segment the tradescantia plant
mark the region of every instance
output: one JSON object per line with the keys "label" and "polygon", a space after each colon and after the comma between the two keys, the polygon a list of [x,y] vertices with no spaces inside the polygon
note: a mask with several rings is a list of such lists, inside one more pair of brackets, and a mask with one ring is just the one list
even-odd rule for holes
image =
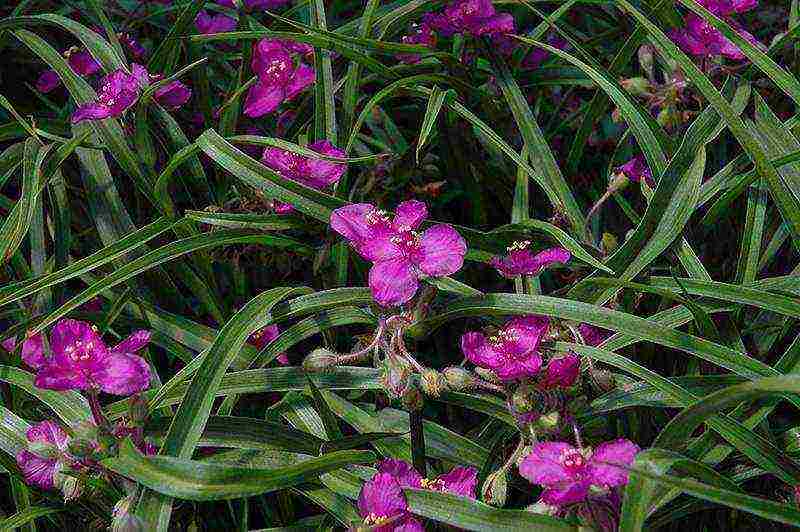
{"label": "tradescantia plant", "polygon": [[714,0],[511,3],[486,0],[305,1],[293,0],[23,0],[0,5],[0,242],[1,530],[348,530],[394,532],[433,530],[770,530],[800,526],[797,432],[800,428],[800,170],[798,48],[800,3],[787,0]]}

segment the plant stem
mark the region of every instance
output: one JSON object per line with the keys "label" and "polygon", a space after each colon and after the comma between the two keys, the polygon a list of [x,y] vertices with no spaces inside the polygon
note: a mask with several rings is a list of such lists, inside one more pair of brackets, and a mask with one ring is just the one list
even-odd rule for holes
{"label": "plant stem", "polygon": [[412,462],[414,467],[423,477],[427,477],[426,466],[426,455],[422,413],[421,409],[409,412],[411,439]]}

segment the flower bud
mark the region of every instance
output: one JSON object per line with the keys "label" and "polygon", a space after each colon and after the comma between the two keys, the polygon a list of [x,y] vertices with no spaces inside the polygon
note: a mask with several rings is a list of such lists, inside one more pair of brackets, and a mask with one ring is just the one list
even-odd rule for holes
{"label": "flower bud", "polygon": [[647,75],[649,79],[654,79],[654,51],[652,45],[642,45],[638,51],[638,58],[640,65]]}
{"label": "flower bud", "polygon": [[444,369],[442,373],[447,385],[447,387],[455,391],[461,391],[473,388],[476,384],[476,380],[472,373],[462,368],[456,367],[449,367]]}
{"label": "flower bud", "polygon": [[83,481],[77,477],[64,475],[64,479],[61,485],[61,490],[64,497],[64,502],[66,503],[74,500],[80,497],[83,492]]}
{"label": "flower bud", "polygon": [[614,374],[609,371],[600,369],[594,369],[590,372],[591,382],[594,388],[601,392],[608,392],[614,389],[616,385]]}
{"label": "flower bud", "polygon": [[382,363],[382,373],[380,379],[383,388],[387,395],[391,399],[400,399],[407,391],[410,385],[412,370],[410,365],[405,358],[389,355]]}
{"label": "flower bud", "polygon": [[601,247],[603,251],[607,256],[613,253],[618,249],[619,245],[618,239],[612,234],[607,232],[603,232],[601,240]]}
{"label": "flower bud", "polygon": [[424,404],[424,399],[422,394],[416,386],[409,386],[408,388],[401,398],[404,409],[410,412],[420,410]]}
{"label": "flower bud", "polygon": [[494,383],[499,384],[502,382],[500,380],[494,372],[488,369],[480,367],[475,367],[475,373],[484,380]]}
{"label": "flower bud", "polygon": [[536,420],[535,425],[537,433],[548,434],[554,433],[559,431],[561,427],[560,423],[561,421],[561,416],[559,412],[555,411],[543,415]]}
{"label": "flower bud", "polygon": [[420,377],[420,385],[424,393],[429,396],[436,398],[440,396],[441,392],[445,390],[446,382],[442,374],[433,369],[427,368],[423,370],[423,371]]}
{"label": "flower bud", "polygon": [[511,404],[513,411],[519,414],[529,412],[534,409],[534,404],[532,401],[532,394],[534,391],[529,385],[522,385],[515,390],[511,398]]}
{"label": "flower bud", "polygon": [[134,500],[133,495],[129,495],[119,500],[115,505],[112,514],[112,523],[110,528],[111,532],[144,532],[144,527],[140,519],[131,513],[131,506]]}
{"label": "flower bud", "polygon": [[633,77],[635,78],[622,79],[620,83],[623,88],[629,93],[635,96],[646,96],[649,94],[651,87],[650,83],[647,78],[639,77]]}
{"label": "flower bud", "polygon": [[526,510],[533,513],[541,515],[556,516],[558,512],[558,507],[550,505],[541,501],[539,501],[527,507]]}
{"label": "flower bud", "polygon": [[483,484],[481,491],[481,497],[484,502],[496,507],[504,507],[507,496],[507,471],[504,466],[488,476]]}
{"label": "flower bud", "polygon": [[307,355],[303,361],[302,366],[304,370],[310,373],[317,373],[326,371],[337,364],[339,359],[338,355],[332,351],[325,348],[317,348]]}

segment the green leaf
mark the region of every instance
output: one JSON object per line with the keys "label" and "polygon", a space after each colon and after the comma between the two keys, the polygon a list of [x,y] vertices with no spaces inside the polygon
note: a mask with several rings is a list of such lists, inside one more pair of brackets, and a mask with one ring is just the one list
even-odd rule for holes
{"label": "green leaf", "polygon": [[92,418],[88,403],[85,398],[75,391],[59,392],[37,388],[34,384],[34,376],[30,373],[20,369],[8,366],[0,366],[0,381],[13,385],[25,391],[48,407],[68,425],[83,421],[91,420]]}

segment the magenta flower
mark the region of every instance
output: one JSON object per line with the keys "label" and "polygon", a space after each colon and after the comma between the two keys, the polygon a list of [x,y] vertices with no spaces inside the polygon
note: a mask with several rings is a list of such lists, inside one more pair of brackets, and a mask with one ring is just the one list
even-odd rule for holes
{"label": "magenta flower", "polygon": [[201,10],[195,18],[195,26],[201,34],[211,34],[232,32],[237,26],[237,20],[222,14],[211,15],[206,10]]}
{"label": "magenta flower", "polygon": [[[521,66],[527,69],[534,69],[539,68],[544,61],[550,56],[550,52],[538,47],[534,47],[525,57],[522,61]],[[567,47],[568,43],[564,38],[558,35],[551,35],[546,42],[552,46],[562,50]]]}
{"label": "magenta flower", "polygon": [[180,108],[183,105],[191,98],[192,92],[190,88],[178,80],[174,80],[157,89],[154,93],[154,97],[158,103],[167,108],[173,110]]}
{"label": "magenta flower", "polygon": [[539,347],[549,328],[549,318],[541,316],[514,317],[495,333],[489,337],[479,332],[467,332],[462,336],[461,347],[466,359],[478,366],[491,370],[503,381],[510,381],[536,375],[540,370],[542,363]]}
{"label": "magenta flower", "polygon": [[61,82],[60,78],[54,70],[49,69],[42,72],[36,82],[35,86],[37,90],[42,93],[48,93],[60,86]]}
{"label": "magenta flower", "polygon": [[475,490],[477,483],[477,470],[473,467],[456,467],[449,472],[432,479],[423,478],[407,461],[393,459],[384,459],[377,463],[378,473],[388,473],[395,479],[402,488],[426,489],[434,491],[445,492],[475,499]]}
{"label": "magenta flower", "polygon": [[639,183],[643,178],[650,187],[655,187],[655,182],[651,172],[645,160],[643,155],[639,154],[631,159],[629,161],[615,169],[615,173],[625,175],[631,182]]}
{"label": "magenta flower", "polygon": [[[418,25],[414,24],[411,28],[410,34],[402,37],[401,42],[405,44],[420,45],[430,48],[434,48],[436,43],[436,39],[430,24],[423,23]],[[414,64],[419,62],[421,57],[419,54],[401,54],[397,57],[403,62],[409,64]]]}
{"label": "magenta flower", "polygon": [[491,0],[454,0],[439,14],[427,14],[422,20],[447,37],[457,33],[463,33],[475,36],[507,34],[514,31],[514,20],[510,14],[502,13],[498,14],[495,10]]}
{"label": "magenta flower", "polygon": [[720,17],[728,17],[738,13],[742,13],[753,9],[758,6],[758,0],[698,0],[698,2],[710,11]]}
{"label": "magenta flower", "polygon": [[101,87],[94,102],[80,105],[70,118],[73,124],[86,120],[97,120],[120,116],[137,101],[141,90],[149,81],[148,73],[144,67],[134,63],[130,74],[121,69],[115,71],[103,78]]}
{"label": "magenta flower", "polygon": [[520,275],[538,275],[545,269],[554,264],[565,264],[570,260],[571,256],[570,252],[562,248],[549,248],[534,255],[528,248],[530,241],[514,242],[507,250],[509,254],[503,257],[496,256],[491,259],[490,264],[502,275],[507,278],[512,279]]}
{"label": "magenta flower", "polygon": [[[259,350],[263,349],[280,335],[280,331],[278,325],[269,325],[251,334],[247,341]],[[287,356],[284,352],[278,355],[277,360],[281,365],[289,365],[289,361]]]}
{"label": "magenta flower", "polygon": [[128,32],[119,34],[119,41],[130,53],[135,60],[141,60],[146,54],[146,49]]}
{"label": "magenta flower", "polygon": [[626,439],[620,439],[615,441],[603,443],[594,450],[577,448],[565,442],[544,442],[536,444],[529,455],[523,460],[519,467],[520,474],[534,484],[541,485],[545,488],[540,499],[550,505],[561,506],[584,501],[588,498],[592,487],[607,491],[611,488],[624,485],[628,480],[628,472],[626,468],[630,466],[639,450],[638,446]]}
{"label": "magenta flower", "polygon": [[86,51],[73,47],[64,52],[66,58],[71,69],[79,75],[85,77],[100,71],[101,65]]}
{"label": "magenta flower", "polygon": [[441,277],[455,273],[462,267],[467,248],[465,240],[450,225],[436,224],[420,234],[416,230],[428,214],[425,203],[413,200],[401,203],[393,217],[384,211],[376,209],[372,204],[352,204],[335,210],[331,217],[331,226],[333,230],[345,237],[361,256],[373,262],[368,278],[372,294],[377,303],[383,306],[396,306],[408,301],[416,294],[421,276]]}
{"label": "magenta flower", "polygon": [[31,426],[27,431],[26,436],[29,444],[35,444],[36,448],[32,451],[27,449],[19,451],[16,456],[16,460],[25,478],[26,483],[37,486],[43,489],[54,489],[57,481],[56,476],[65,464],[65,455],[70,439],[67,433],[58,425],[52,421],[43,421]]}
{"label": "magenta flower", "polygon": [[401,486],[392,474],[379,472],[370,480],[363,485],[358,497],[357,506],[364,525],[369,526],[376,532],[424,532],[424,528],[421,522],[408,512],[408,505]]}
{"label": "magenta flower", "polygon": [[[43,338],[40,332],[35,335],[25,338],[22,344],[21,355],[22,360],[30,367],[35,369],[41,367],[46,360],[44,355],[43,346]],[[16,342],[14,338],[10,338],[3,341],[1,345],[4,349],[10,353],[16,349]]]}
{"label": "magenta flower", "polygon": [[[739,48],[730,41],[718,30],[711,25],[704,19],[693,13],[689,13],[684,19],[685,27],[679,30],[673,30],[670,36],[684,51],[698,57],[713,57],[722,56],[734,60],[742,60],[746,58]],[[728,23],[744,38],[756,47],[763,48],[762,44],[751,34],[729,19]]]}
{"label": "magenta flower", "polygon": [[282,102],[291,100],[315,81],[315,73],[313,68],[300,61],[295,68],[291,55],[292,49],[288,49],[283,40],[261,39],[254,48],[251,66],[258,79],[248,92],[244,106],[244,112],[248,117],[255,118],[274,112]]}
{"label": "magenta flower", "polygon": [[541,379],[538,384],[541,389],[548,390],[558,388],[567,388],[573,385],[576,381],[580,372],[580,359],[575,355],[571,353],[561,357],[551,359],[548,364]]}
{"label": "magenta flower", "polygon": [[614,333],[605,329],[602,329],[585,323],[581,323],[578,328],[578,331],[583,339],[584,343],[589,346],[595,347],[602,343]]}
{"label": "magenta flower", "polygon": [[65,319],[58,322],[51,332],[50,345],[53,355],[38,367],[35,383],[36,387],[61,391],[66,390],[101,390],[107,393],[118,395],[128,395],[142,391],[150,385],[150,368],[146,361],[135,353],[147,345],[150,338],[150,332],[142,330],[135,332],[116,346],[109,350],[93,326],[85,322],[69,319]]}

